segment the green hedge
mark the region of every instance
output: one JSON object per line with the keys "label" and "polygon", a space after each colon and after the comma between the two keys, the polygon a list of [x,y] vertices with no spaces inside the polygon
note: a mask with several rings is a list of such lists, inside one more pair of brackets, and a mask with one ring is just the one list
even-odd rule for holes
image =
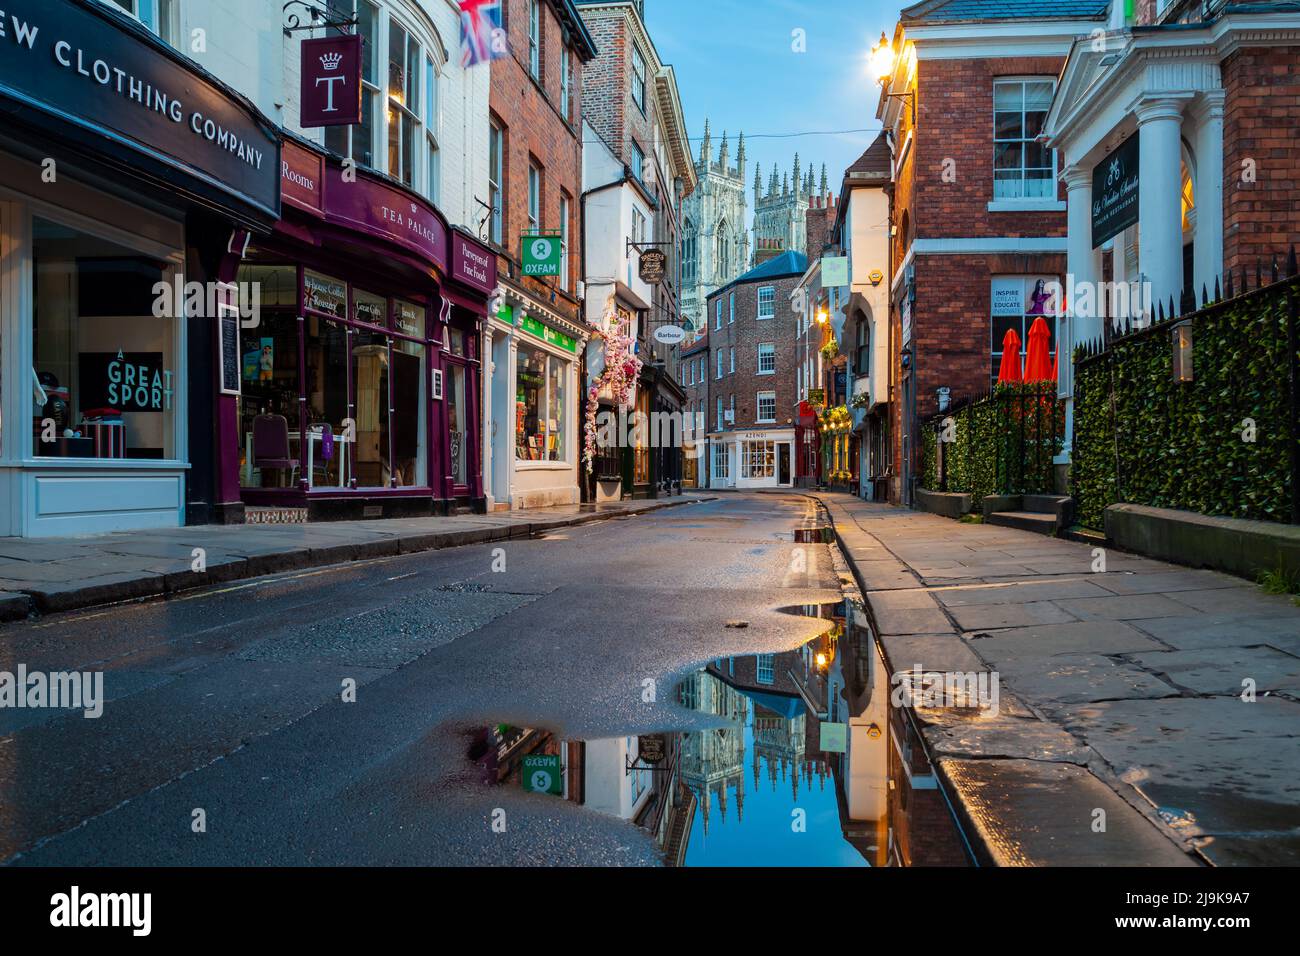
{"label": "green hedge", "polygon": [[[1119,339],[1100,355],[1076,355],[1074,440],[1071,475],[1081,525],[1102,530],[1104,510],[1111,503],[1125,502],[1241,518],[1287,521],[1290,515],[1288,414],[1287,289],[1300,296],[1295,279],[1210,306],[1186,317],[1192,321],[1193,382],[1176,384],[1172,377],[1172,321]],[[1243,440],[1243,422],[1254,420],[1254,443]]]}
{"label": "green hedge", "polygon": [[990,494],[1051,492],[1054,487],[1053,459],[1062,448],[1063,422],[1063,403],[1055,399],[1055,384],[999,385],[989,397],[959,407],[953,412],[933,418],[922,427],[922,487],[939,491],[944,484],[939,465],[938,444],[947,422],[951,418],[950,441],[944,443],[946,491],[971,493],[977,510],[983,497]]}

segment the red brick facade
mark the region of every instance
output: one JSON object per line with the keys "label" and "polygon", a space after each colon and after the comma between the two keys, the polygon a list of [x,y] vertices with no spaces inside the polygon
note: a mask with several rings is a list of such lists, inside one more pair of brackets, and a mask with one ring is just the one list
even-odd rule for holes
{"label": "red brick facade", "polygon": [[[895,175],[892,221],[895,228],[892,260],[897,270],[911,250],[915,299],[911,307],[912,370],[904,374],[899,347],[892,357],[895,382],[910,381],[914,404],[901,388],[891,399],[894,461],[904,462],[903,436],[909,432],[903,418],[923,420],[937,411],[937,388],[948,387],[954,399],[989,388],[991,380],[991,281],[995,276],[1065,275],[1065,254],[1031,254],[916,252],[915,240],[1065,239],[1064,185],[1056,183],[1062,210],[992,211],[994,170],[993,82],[1000,77],[1058,77],[1064,56],[973,59],[918,59],[916,112],[917,124],[913,127],[910,101],[904,100],[895,144],[903,159]],[[894,343],[903,341],[899,303],[907,284],[896,284],[891,319]],[[897,501],[904,488],[896,481],[890,495]]]}
{"label": "red brick facade", "polygon": [[[580,111],[583,71],[580,47],[571,45],[571,103],[568,120],[564,115],[561,73],[563,34],[555,3],[541,2],[541,79],[536,81],[529,73],[528,0],[504,0],[505,20],[511,55],[491,62],[490,108],[493,121],[504,133],[502,237],[498,266],[500,274],[574,321],[582,321],[575,292],[582,256],[578,209],[582,190],[582,153]],[[560,232],[562,199],[568,200],[568,291],[562,291],[554,278],[543,280],[521,277],[521,236],[529,226],[529,167],[533,162],[541,169],[541,231]]]}
{"label": "red brick facade", "polygon": [[[719,290],[708,298],[709,342],[709,395],[706,419],[709,433],[718,431],[716,417],[717,400],[721,397],[724,409],[730,408],[734,396],[735,422],[724,426],[723,431],[789,428],[796,399],[796,316],[790,308],[790,296],[802,275],[795,274],[738,283]],[[757,422],[757,394],[761,391],[774,391],[776,399],[775,422]],[[772,342],[775,354],[775,373],[758,375],[758,345]],[[769,319],[757,319],[758,293],[761,288],[774,288],[774,316]],[[714,329],[718,300],[722,302],[722,328]],[[735,322],[729,322],[731,294],[735,295]],[[722,377],[717,376],[719,352],[722,356]],[[734,350],[735,371],[730,370]]]}
{"label": "red brick facade", "polygon": [[1300,124],[1300,56],[1294,47],[1240,49],[1229,56],[1221,66],[1224,89],[1224,269],[1252,268],[1259,257],[1268,262],[1275,253],[1281,258],[1300,235],[1300,204],[1295,195],[1300,176],[1300,150],[1296,149],[1295,134]]}

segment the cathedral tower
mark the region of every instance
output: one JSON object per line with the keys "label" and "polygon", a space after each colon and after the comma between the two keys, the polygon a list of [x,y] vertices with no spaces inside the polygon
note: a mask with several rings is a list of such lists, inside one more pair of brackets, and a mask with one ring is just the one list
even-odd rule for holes
{"label": "cathedral tower", "polygon": [[739,135],[734,165],[731,161],[728,137],[724,131],[716,161],[709,122],[706,118],[703,140],[695,166],[699,184],[683,203],[682,240],[682,310],[696,331],[703,331],[707,320],[703,313],[707,297],[712,291],[736,278],[747,269],[750,257],[747,228],[746,150],[743,132]]}

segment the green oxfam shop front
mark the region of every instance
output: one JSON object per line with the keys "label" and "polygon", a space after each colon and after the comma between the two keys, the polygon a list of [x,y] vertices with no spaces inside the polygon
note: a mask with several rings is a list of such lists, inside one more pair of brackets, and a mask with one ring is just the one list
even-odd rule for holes
{"label": "green oxfam shop front", "polygon": [[500,511],[578,503],[580,499],[579,470],[581,457],[579,358],[585,346],[586,331],[580,326],[506,284],[500,310],[488,323],[485,371],[484,475],[489,507]]}

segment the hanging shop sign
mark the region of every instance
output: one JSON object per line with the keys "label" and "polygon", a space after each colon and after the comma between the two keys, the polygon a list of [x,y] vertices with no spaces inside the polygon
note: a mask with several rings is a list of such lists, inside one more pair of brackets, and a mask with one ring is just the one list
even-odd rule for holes
{"label": "hanging shop sign", "polygon": [[361,124],[362,119],[362,37],[359,33],[304,39],[301,44],[300,127],[307,128]]}
{"label": "hanging shop sign", "polygon": [[659,764],[666,758],[667,752],[666,736],[662,734],[651,734],[638,737],[638,761],[651,766]]}
{"label": "hanging shop sign", "polygon": [[819,726],[819,750],[825,753],[845,753],[847,749],[847,727],[846,723],[821,722]]}
{"label": "hanging shop sign", "polygon": [[843,256],[821,258],[820,278],[822,288],[831,288],[849,285],[849,271],[848,258]]}
{"label": "hanging shop sign", "polygon": [[665,277],[666,273],[667,256],[662,250],[650,249],[641,252],[639,260],[639,277],[642,282],[653,285],[659,285]]}
{"label": "hanging shop sign", "polygon": [[560,235],[545,236],[524,234],[521,238],[523,256],[522,275],[536,277],[559,276],[562,246]]}
{"label": "hanging shop sign", "polygon": [[1139,218],[1139,136],[1133,134],[1109,156],[1102,160],[1093,170],[1092,233],[1092,247],[1096,248],[1128,227],[1137,223]]}
{"label": "hanging shop sign", "polygon": [[686,336],[685,330],[678,326],[670,325],[658,327],[653,334],[656,341],[662,344],[671,345],[677,344],[683,341]]}
{"label": "hanging shop sign", "polygon": [[10,100],[1,111],[24,120],[30,112],[40,114],[41,132],[91,143],[97,153],[129,170],[170,178],[180,173],[186,191],[232,213],[254,212],[257,221],[279,216],[279,136],[274,127],[249,104],[121,14],[90,0],[6,0],[0,37],[0,104]]}
{"label": "hanging shop sign", "polygon": [[450,270],[453,278],[486,293],[493,293],[497,284],[497,264],[496,255],[485,247],[469,239],[454,230],[451,235],[451,257]]}
{"label": "hanging shop sign", "polygon": [[532,754],[522,758],[522,780],[524,791],[561,795],[563,790],[559,755],[550,755]]}

